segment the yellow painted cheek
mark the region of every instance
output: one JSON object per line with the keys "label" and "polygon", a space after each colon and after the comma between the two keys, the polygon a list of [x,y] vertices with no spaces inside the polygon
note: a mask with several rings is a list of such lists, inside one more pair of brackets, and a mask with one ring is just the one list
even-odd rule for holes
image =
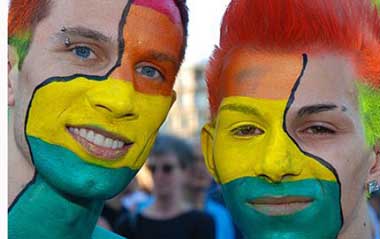
{"label": "yellow painted cheek", "polygon": [[[28,135],[37,137],[49,143],[62,146],[70,150],[89,163],[111,168],[129,167],[137,170],[144,163],[156,136],[158,129],[165,119],[171,105],[172,97],[148,95],[136,92],[130,82],[113,79],[101,81],[89,80],[85,78],[77,78],[77,79],[65,82],[53,82],[37,90],[32,101],[26,130]],[[104,130],[132,140],[134,144],[126,155],[114,160],[105,160],[89,154],[67,131],[66,126],[85,126],[98,127]],[[126,113],[131,113],[137,116],[132,118],[124,117]],[[109,109],[96,105],[106,105]]]}
{"label": "yellow painted cheek", "polygon": [[[255,177],[260,176],[264,176],[273,182],[288,181],[294,181],[306,179],[318,179],[332,181],[337,181],[332,171],[319,162],[316,158],[311,157],[301,151],[288,135],[283,128],[283,115],[285,111],[286,101],[258,99],[253,99],[246,97],[228,97],[227,100],[222,102],[221,109],[224,105],[236,103],[253,106],[254,108],[262,110],[263,119],[259,120],[254,116],[248,116],[244,113],[228,112],[221,112],[217,119],[216,131],[215,132],[214,157],[217,174],[221,183],[226,183],[238,178],[249,176]],[[260,135],[247,137],[236,137],[228,126],[241,121],[246,122],[251,122],[266,121],[260,124],[264,133]]]}

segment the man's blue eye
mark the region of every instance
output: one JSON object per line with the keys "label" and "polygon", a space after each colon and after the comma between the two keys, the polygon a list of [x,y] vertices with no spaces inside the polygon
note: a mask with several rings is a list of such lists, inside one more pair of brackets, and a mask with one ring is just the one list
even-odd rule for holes
{"label": "man's blue eye", "polygon": [[88,59],[90,57],[91,53],[91,49],[87,47],[82,46],[78,46],[73,49],[73,53],[79,57],[83,59]]}
{"label": "man's blue eye", "polygon": [[137,72],[145,77],[155,79],[159,78],[162,79],[162,75],[161,74],[156,68],[149,66],[140,66],[142,67],[137,67],[136,70]]}
{"label": "man's blue eye", "polygon": [[157,71],[157,70],[152,67],[148,66],[144,66],[143,68],[142,66],[141,73],[142,74],[152,78],[155,77],[158,72]]}

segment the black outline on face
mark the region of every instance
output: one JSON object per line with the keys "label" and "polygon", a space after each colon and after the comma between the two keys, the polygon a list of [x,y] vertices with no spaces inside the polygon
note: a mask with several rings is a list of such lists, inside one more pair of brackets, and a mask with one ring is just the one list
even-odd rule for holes
{"label": "black outline on face", "polygon": [[[31,152],[31,147],[29,141],[27,140],[27,136],[26,131],[30,108],[34,98],[34,96],[38,89],[52,82],[61,82],[70,81],[79,77],[87,78],[85,79],[90,80],[100,81],[107,80],[109,76],[116,68],[120,67],[125,48],[124,38],[123,34],[124,32],[124,28],[126,24],[127,17],[132,4],[133,4],[133,0],[130,0],[124,8],[118,28],[118,41],[119,45],[118,54],[118,58],[114,66],[103,76],[90,75],[80,74],[75,74],[70,76],[62,77],[55,76],[49,78],[38,85],[34,90],[27,109],[26,118],[25,116],[24,132],[25,138],[28,145],[29,150],[31,154],[31,159],[34,166],[34,161],[33,156]],[[35,182],[37,175],[37,171],[35,168],[35,172],[33,178],[22,190],[16,197],[8,209],[8,214],[12,210],[22,195],[28,188],[30,186]]]}
{"label": "black outline on face", "polygon": [[308,57],[306,53],[304,53],[303,55],[302,53],[303,60],[303,64],[301,72],[294,85],[291,91],[285,110],[283,118],[283,128],[285,132],[288,136],[291,139],[301,152],[307,156],[315,159],[320,163],[327,168],[335,175],[339,188],[339,202],[340,206],[341,228],[342,228],[344,222],[341,199],[341,183],[339,177],[335,168],[330,164],[326,161],[319,157],[313,154],[307,152],[302,149],[297,142],[289,133],[287,129],[286,120],[287,114],[295,100],[295,95],[301,82],[303,76],[308,62]]}

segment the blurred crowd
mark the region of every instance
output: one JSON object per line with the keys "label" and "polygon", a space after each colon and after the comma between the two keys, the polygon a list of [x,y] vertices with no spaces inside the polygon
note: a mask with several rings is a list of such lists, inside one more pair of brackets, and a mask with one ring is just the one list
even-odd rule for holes
{"label": "blurred crowd", "polygon": [[[243,236],[236,228],[228,211],[225,207],[219,185],[214,181],[208,172],[202,156],[200,142],[193,142],[171,135],[159,135],[154,145],[147,162],[127,188],[120,194],[106,203],[98,224],[129,239],[173,238],[222,239],[239,239]],[[369,200],[369,207],[374,239],[380,239],[380,193],[376,193]]]}
{"label": "blurred crowd", "polygon": [[98,223],[100,225],[130,239],[139,238],[139,239],[160,238],[169,239],[173,238],[222,239],[239,239],[241,235],[233,224],[231,217],[224,204],[219,185],[214,182],[206,167],[202,156],[200,144],[171,135],[159,135],[154,145],[150,155],[146,163],[124,192],[107,202]]}

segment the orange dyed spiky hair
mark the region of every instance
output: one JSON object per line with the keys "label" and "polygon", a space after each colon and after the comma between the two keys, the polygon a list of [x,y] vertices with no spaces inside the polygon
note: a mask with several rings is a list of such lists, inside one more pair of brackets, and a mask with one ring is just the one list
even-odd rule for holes
{"label": "orange dyed spiky hair", "polygon": [[12,0],[10,5],[8,21],[8,34],[10,38],[22,32],[28,31],[35,24],[47,14],[48,0]]}
{"label": "orange dyed spiky hair", "polygon": [[50,0],[11,0],[8,17],[8,38],[9,44],[16,48],[19,59],[19,68],[20,68],[25,57],[31,40],[32,34],[33,29],[38,22],[46,16],[48,15],[49,6]]}
{"label": "orange dyed spiky hair", "polygon": [[223,91],[218,89],[223,88],[223,82],[220,82],[220,74],[223,67],[224,58],[231,50],[241,47],[248,46],[257,50],[284,53],[312,51],[335,51],[344,52],[354,57],[354,63],[360,76],[364,82],[376,88],[380,88],[380,19],[378,13],[370,0],[279,0],[232,0],[223,18],[220,36],[220,46],[216,48],[207,68],[206,74],[212,118],[214,118],[223,97]]}

